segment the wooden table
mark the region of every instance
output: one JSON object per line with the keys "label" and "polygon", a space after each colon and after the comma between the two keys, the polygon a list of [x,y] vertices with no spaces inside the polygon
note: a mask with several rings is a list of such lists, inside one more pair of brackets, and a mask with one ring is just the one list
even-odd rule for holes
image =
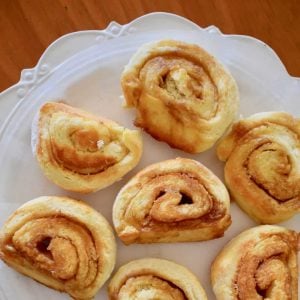
{"label": "wooden table", "polygon": [[222,32],[236,34],[251,35],[269,44],[277,53],[285,65],[289,73],[294,76],[300,76],[300,0],[251,0],[247,1],[239,0],[146,0],[57,0],[0,0],[0,92],[18,81],[21,69],[34,67],[39,58],[48,45],[62,35],[73,31],[105,28],[110,21],[114,20],[122,24],[126,23],[146,13],[157,11],[171,12],[188,18],[203,27],[213,24],[220,28]]}

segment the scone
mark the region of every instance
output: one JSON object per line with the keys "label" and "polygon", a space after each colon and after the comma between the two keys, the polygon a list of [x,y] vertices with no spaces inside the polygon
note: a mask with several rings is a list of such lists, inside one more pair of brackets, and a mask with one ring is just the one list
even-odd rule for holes
{"label": "scone", "polygon": [[223,236],[224,232],[231,224],[229,195],[223,183],[208,169],[200,163],[190,159],[179,158],[161,162],[148,166],[136,175],[121,189],[116,198],[113,208],[113,220],[116,231],[121,240],[126,244],[136,243],[179,242],[198,241],[207,240]]}
{"label": "scone", "polygon": [[300,212],[300,120],[285,112],[266,112],[255,114],[234,124],[231,131],[218,146],[217,153],[219,159],[226,162],[224,173],[226,183],[232,195],[240,207],[251,217],[256,221],[263,224],[271,224],[281,222],[290,218]]}
{"label": "scone", "polygon": [[142,141],[140,133],[135,130],[129,130],[110,120],[98,117],[76,108],[60,103],[50,102],[43,105],[40,109],[33,123],[32,134],[32,145],[33,151],[44,174],[53,182],[66,190],[84,193],[94,192],[110,185],[119,179],[136,166],[140,159],[142,151]]}
{"label": "scone", "polygon": [[197,278],[186,268],[173,262],[167,260],[151,258],[146,258],[133,261],[130,262],[120,268],[109,283],[108,292],[110,300],[143,300],[150,299],[173,300],[206,300],[207,298],[205,292]]}
{"label": "scone", "polygon": [[114,267],[116,256],[116,246],[112,230],[109,224],[103,216],[83,202],[64,197],[44,196],[30,201],[23,205],[11,215],[0,232],[0,258],[10,266],[21,273],[28,276],[49,287],[69,294],[74,300],[89,300],[93,298],[99,289],[109,277]]}
{"label": "scone", "polygon": [[299,235],[295,232],[282,227],[271,225],[262,225],[245,231],[230,241],[218,255],[212,265],[211,270],[211,278],[213,290],[216,296],[217,300],[254,300],[258,299],[275,300],[282,300],[286,299],[293,300],[298,300],[298,289],[297,250],[297,246]]}
{"label": "scone", "polygon": [[143,45],[132,57],[122,74],[121,83],[127,107],[135,107],[137,112],[135,123],[158,140],[166,142],[172,147],[192,153],[198,153],[206,150],[213,146],[233,120],[237,111],[239,103],[238,89],[235,81],[227,69],[211,55],[197,45],[173,40],[162,40]]}

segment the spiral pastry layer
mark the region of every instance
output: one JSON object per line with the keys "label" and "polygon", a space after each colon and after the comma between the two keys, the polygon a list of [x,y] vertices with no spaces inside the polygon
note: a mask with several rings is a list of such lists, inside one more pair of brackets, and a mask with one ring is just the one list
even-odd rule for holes
{"label": "spiral pastry layer", "polygon": [[117,196],[113,208],[113,220],[116,231],[121,240],[126,244],[137,243],[172,242],[180,242],[208,240],[222,236],[231,223],[231,219],[229,210],[230,202],[228,193],[222,182],[208,169],[198,162],[190,159],[178,158],[157,163],[147,167],[131,179],[121,190]]}
{"label": "spiral pastry layer", "polygon": [[129,263],[121,267],[110,281],[108,291],[110,300],[135,300],[146,299],[169,300],[206,300],[207,298],[204,290],[196,277],[186,268],[173,262],[167,260],[151,258],[146,258],[129,262]]}
{"label": "spiral pastry layer", "polygon": [[212,287],[218,300],[260,300],[264,299],[269,300],[298,300],[298,287],[297,280],[298,276],[297,263],[297,244],[299,236],[296,232],[285,228],[273,225],[261,225],[245,231],[229,242],[216,258],[212,265],[211,272]]}
{"label": "spiral pastry layer", "polygon": [[140,134],[138,131],[126,129],[112,121],[94,116],[76,108],[60,103],[49,102],[42,106],[36,119],[33,123],[32,138],[32,147],[40,166],[47,177],[56,184],[67,190],[85,193],[94,192],[107,186],[115,182],[137,165],[141,156],[142,150],[142,142]]}
{"label": "spiral pastry layer", "polygon": [[0,232],[0,258],[10,266],[23,274],[28,276],[49,287],[67,293],[73,298],[79,300],[85,300],[92,299],[111,274],[115,263],[116,249],[115,242],[111,227],[103,216],[83,202],[64,197],[49,197],[45,196],[29,201],[11,215]]}
{"label": "spiral pastry layer", "polygon": [[232,76],[216,59],[199,46],[169,39],[143,45],[133,56],[122,74],[121,82],[127,106],[137,108],[137,115],[135,124],[142,128],[158,140],[166,142],[172,147],[178,148],[191,153],[196,153],[204,151],[212,146],[232,122],[238,108],[239,99],[237,86]]}
{"label": "spiral pastry layer", "polygon": [[251,217],[259,223],[268,224],[278,223],[287,219],[300,212],[300,120],[295,118],[288,114],[283,112],[268,112],[264,113],[259,113],[236,123],[227,137],[218,146],[217,153],[220,160],[226,161],[225,170],[225,177],[226,183],[238,205]]}

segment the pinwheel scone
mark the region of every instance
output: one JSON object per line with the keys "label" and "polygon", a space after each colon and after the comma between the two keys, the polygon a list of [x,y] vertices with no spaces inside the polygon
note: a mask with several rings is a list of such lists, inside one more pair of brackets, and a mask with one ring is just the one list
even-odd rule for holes
{"label": "pinwheel scone", "polygon": [[112,184],[136,166],[141,156],[142,150],[142,141],[140,133],[135,130],[130,130],[119,125],[113,121],[95,116],[84,111],[61,103],[49,102],[42,106],[33,123],[32,130],[32,148],[40,166],[46,176],[54,183],[67,190],[84,193],[94,192]]}
{"label": "pinwheel scone", "polygon": [[23,274],[28,276],[49,287],[67,293],[76,300],[89,300],[93,298],[99,289],[109,277],[114,267],[116,256],[116,248],[114,236],[110,225],[102,215],[83,202],[64,197],[45,196],[34,199],[28,202],[15,211],[9,218],[0,232],[0,258],[13,268]]}
{"label": "pinwheel scone", "polygon": [[145,258],[129,262],[120,268],[109,283],[108,292],[110,300],[125,300],[152,299],[175,300],[207,300],[206,294],[200,283],[195,276],[186,268],[180,265],[170,261],[162,259],[149,258]]}
{"label": "pinwheel scone", "polygon": [[234,124],[230,133],[220,144],[217,149],[219,159],[226,162],[224,171],[226,183],[233,197],[241,208],[251,217],[259,223],[268,224],[277,223],[288,219],[300,212],[300,120],[287,113],[281,112],[266,112],[253,115]]}
{"label": "pinwheel scone", "polygon": [[161,162],[148,166],[136,175],[121,189],[116,198],[113,208],[113,220],[116,231],[121,240],[126,244],[137,243],[172,242],[182,242],[207,240],[223,236],[224,232],[231,224],[231,220],[229,208],[230,202],[228,193],[222,182],[208,169],[198,162],[190,159],[178,158]]}
{"label": "pinwheel scone", "polygon": [[213,290],[216,296],[217,300],[257,300],[261,299],[272,300],[298,300],[298,278],[297,247],[299,236],[296,232],[285,228],[273,225],[261,225],[245,231],[240,234],[228,243],[225,247],[218,255],[212,265],[211,272],[211,278]]}
{"label": "pinwheel scone", "polygon": [[234,79],[226,69],[212,56],[199,46],[173,40],[163,40],[143,45],[132,57],[122,74],[121,81],[127,107],[135,107],[137,111],[135,124],[142,128],[158,140],[165,141],[171,146],[192,153],[202,152],[211,147],[220,137],[233,120],[237,111],[239,100],[238,89]]}

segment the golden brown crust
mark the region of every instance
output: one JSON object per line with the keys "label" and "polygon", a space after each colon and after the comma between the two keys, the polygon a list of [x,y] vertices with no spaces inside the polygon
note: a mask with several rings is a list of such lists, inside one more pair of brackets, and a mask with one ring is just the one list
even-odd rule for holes
{"label": "golden brown crust", "polygon": [[13,213],[0,231],[0,258],[10,266],[21,273],[30,277],[51,288],[67,293],[75,299],[82,300],[92,299],[99,289],[109,277],[114,267],[116,254],[116,246],[111,227],[103,216],[83,202],[64,197],[38,197],[26,203]]}
{"label": "golden brown crust", "polygon": [[211,272],[211,279],[214,292],[218,300],[240,300],[249,299],[254,300],[258,299],[279,300],[298,300],[298,285],[297,246],[299,235],[295,232],[282,227],[271,225],[262,225],[247,230],[240,234],[228,243],[222,251],[218,255],[212,265]]}
{"label": "golden brown crust", "polygon": [[169,39],[143,45],[133,56],[122,74],[121,82],[126,101],[127,107],[136,107],[137,111],[136,125],[142,128],[158,140],[165,141],[171,146],[192,153],[201,152],[211,147],[232,122],[238,108],[239,99],[237,86],[231,75],[218,61],[199,46]]}
{"label": "golden brown crust", "polygon": [[186,268],[173,262],[167,260],[151,258],[146,258],[133,261],[130,262],[120,268],[109,283],[108,292],[110,300],[124,300],[153,299],[176,300],[206,300],[207,298],[204,290],[195,276]]}
{"label": "golden brown crust", "polygon": [[49,102],[43,105],[40,109],[38,116],[37,122],[33,124],[32,138],[33,142],[33,150],[44,173],[51,181],[63,188],[69,190],[84,193],[94,192],[107,186],[115,182],[137,165],[141,156],[142,150],[142,142],[140,134],[138,131],[126,129],[112,121],[92,115],[79,109],[71,107],[62,103]]}
{"label": "golden brown crust", "polygon": [[117,196],[113,208],[113,220],[116,231],[121,240],[126,244],[137,243],[172,242],[198,241],[212,239],[222,236],[231,223],[229,208],[230,203],[228,193],[222,182],[208,169],[198,162],[190,159],[178,158],[161,162],[148,166],[132,178],[121,190]]}
{"label": "golden brown crust", "polygon": [[233,125],[232,129],[228,136],[221,142],[217,149],[217,153],[220,160],[226,161],[225,170],[224,169],[226,183],[238,205],[245,211],[255,220],[260,223],[269,224],[281,222],[291,217],[300,212],[300,120],[295,118],[288,114],[283,112],[269,112],[265,113],[259,113],[240,121]]}

